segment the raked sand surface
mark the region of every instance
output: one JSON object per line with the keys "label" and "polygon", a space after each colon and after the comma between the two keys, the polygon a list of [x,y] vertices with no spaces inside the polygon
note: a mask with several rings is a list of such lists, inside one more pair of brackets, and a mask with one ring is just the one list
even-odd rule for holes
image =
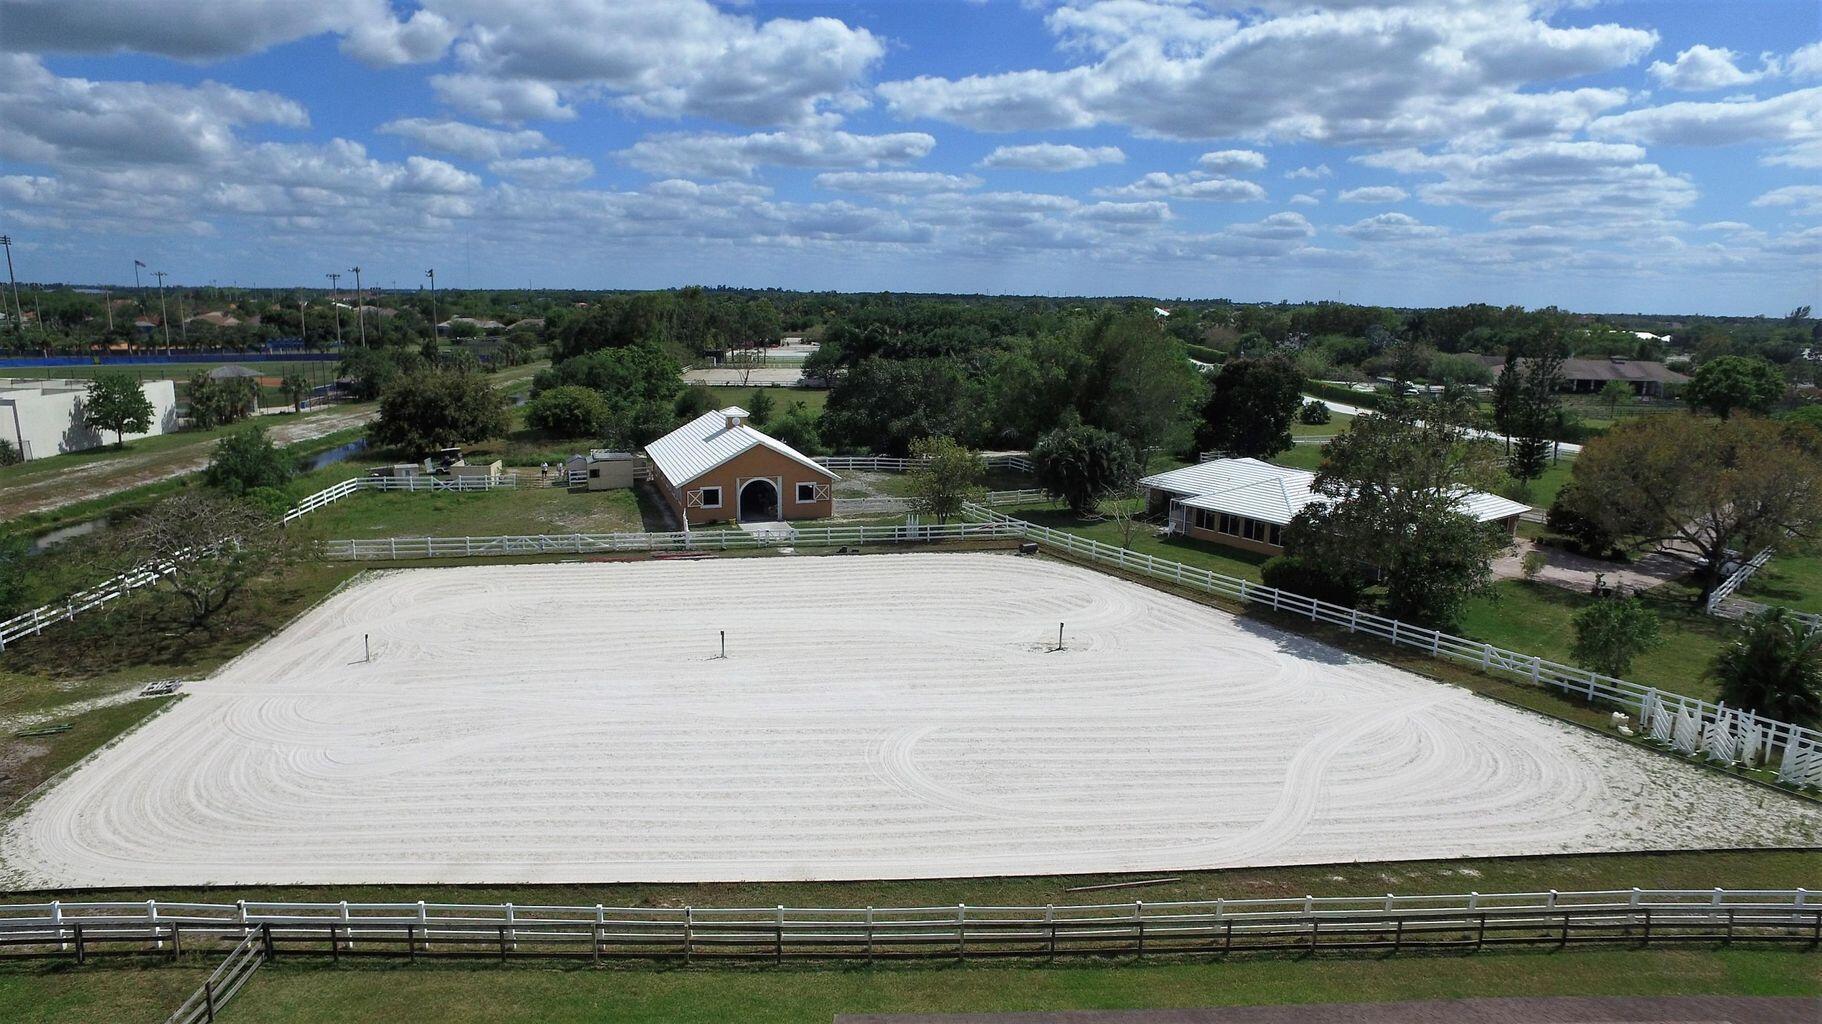
{"label": "raked sand surface", "polygon": [[[1811,805],[1081,567],[1004,554],[920,554],[420,569],[383,573],[338,594],[47,791],[0,831],[0,880],[13,887],[360,882],[424,883],[827,879],[1177,869],[1389,859],[1816,843],[1822,817]],[[728,630],[728,658],[716,659],[718,630]],[[373,661],[362,663],[362,634],[372,634]]]}

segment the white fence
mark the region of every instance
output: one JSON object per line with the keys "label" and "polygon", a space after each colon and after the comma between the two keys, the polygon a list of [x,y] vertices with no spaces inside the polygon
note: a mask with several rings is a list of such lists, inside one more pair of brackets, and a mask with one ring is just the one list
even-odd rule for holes
{"label": "white fence", "polygon": [[213,1024],[217,1015],[240,989],[255,970],[265,962],[266,948],[263,934],[257,930],[246,930],[242,939],[196,991],[167,1018],[166,1024]]}
{"label": "white fence", "polygon": [[[906,497],[881,496],[860,498],[835,498],[834,509],[836,516],[875,513],[904,512],[912,507],[913,499]],[[1050,496],[1040,488],[984,492],[979,499],[980,503],[988,506],[1019,505],[1048,500]]]}
{"label": "white fence", "polygon": [[1806,890],[1634,889],[1604,891],[1270,898],[1076,905],[801,908],[699,908],[326,902],[300,903],[62,902],[0,905],[0,945],[40,955],[62,951],[79,961],[112,945],[173,950],[185,940],[259,941],[241,960],[285,950],[322,955],[436,955],[558,956],[851,957],[937,956],[952,958],[1122,953],[1201,954],[1258,950],[1387,949],[1532,944],[1769,941],[1815,945],[1822,937],[1822,909]]}
{"label": "white fence", "polygon": [[[1705,606],[1708,614],[1722,617],[1742,619],[1749,618],[1771,610],[1774,606],[1734,596],[1769,561],[1773,553],[1773,548],[1767,547],[1742,565],[1713,591],[1708,598]],[[1822,614],[1809,613],[1785,608],[1788,614],[1812,631],[1822,629]]]}
{"label": "white fence", "polygon": [[512,489],[518,487],[518,476],[512,472],[494,476],[471,476],[442,478],[431,476],[393,477],[359,476],[341,482],[307,497],[283,515],[282,522],[287,524],[302,516],[361,491],[454,491],[461,492]]}
{"label": "white fence", "polygon": [[[834,472],[846,471],[903,473],[917,467],[920,463],[918,459],[883,456],[829,456],[816,458],[815,461]],[[998,453],[980,456],[984,468],[990,471],[1000,470],[1030,473],[1034,468],[1027,455],[1022,453]]]}
{"label": "white fence", "polygon": [[98,585],[70,595],[58,603],[42,606],[0,623],[0,652],[8,645],[25,637],[37,635],[48,625],[73,619],[76,615],[102,606],[136,589],[154,584],[175,569],[175,563],[143,566],[118,575]]}
{"label": "white fence", "polygon": [[893,526],[888,525],[800,526],[759,535],[736,529],[702,530],[685,532],[461,537],[384,538],[324,541],[320,550],[324,558],[336,560],[375,560],[486,557],[551,554],[604,554],[624,552],[710,552],[796,546],[810,547],[1009,538],[1023,535],[1017,527],[996,523],[960,522],[939,525]]}
{"label": "white fence", "polygon": [[[1410,624],[1130,550],[1012,518],[979,505],[970,505],[964,514],[976,521],[1015,527],[1019,535],[1128,572],[1287,613],[1426,652],[1432,656],[1549,687],[1633,712],[1644,729],[1653,715],[1691,720],[1689,749],[1676,745],[1684,753],[1747,766],[1770,765],[1774,751],[1782,751],[1776,768],[1780,782],[1811,787],[1822,786],[1822,733],[1635,683]],[[1750,734],[1757,742],[1750,750],[1725,739]]]}

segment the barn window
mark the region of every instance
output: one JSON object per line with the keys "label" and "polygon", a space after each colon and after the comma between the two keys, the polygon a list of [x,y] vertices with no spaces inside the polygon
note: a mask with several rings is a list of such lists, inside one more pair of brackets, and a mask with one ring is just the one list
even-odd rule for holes
{"label": "barn window", "polygon": [[801,482],[796,484],[796,503],[813,503],[816,499],[816,485],[812,482]]}
{"label": "barn window", "polygon": [[601,471],[599,467],[591,467],[589,471],[589,477],[592,479],[600,479]]}
{"label": "barn window", "polygon": [[720,508],[722,503],[722,488],[718,487],[705,487],[700,489],[701,501],[701,508]]}

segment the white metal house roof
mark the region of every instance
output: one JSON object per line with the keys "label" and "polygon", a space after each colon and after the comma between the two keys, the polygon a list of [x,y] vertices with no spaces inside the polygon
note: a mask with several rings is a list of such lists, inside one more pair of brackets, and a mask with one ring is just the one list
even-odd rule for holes
{"label": "white metal house roof", "polygon": [[[1215,460],[1144,478],[1141,485],[1177,495],[1184,506],[1243,516],[1278,525],[1288,524],[1298,511],[1311,503],[1329,500],[1310,489],[1316,474],[1308,471],[1277,466],[1251,458]],[[1489,493],[1469,490],[1460,495],[1461,511],[1481,522],[1497,521],[1528,511],[1529,506]]]}
{"label": "white metal house roof", "polygon": [[[827,469],[791,447],[745,424],[746,412],[737,406],[706,413],[647,445],[645,451],[653,466],[673,485],[682,485],[725,463],[756,446],[765,446],[833,480],[838,478]],[[728,426],[731,418],[736,425]]]}

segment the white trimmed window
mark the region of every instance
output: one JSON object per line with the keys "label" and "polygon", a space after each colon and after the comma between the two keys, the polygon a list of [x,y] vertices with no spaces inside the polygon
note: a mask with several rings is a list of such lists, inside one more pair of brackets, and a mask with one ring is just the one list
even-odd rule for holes
{"label": "white trimmed window", "polygon": [[722,507],[722,488],[718,487],[703,487],[698,492],[701,500],[700,507],[712,509]]}
{"label": "white trimmed window", "polygon": [[814,503],[817,499],[817,485],[812,482],[798,482],[795,488],[795,499],[797,503]]}

